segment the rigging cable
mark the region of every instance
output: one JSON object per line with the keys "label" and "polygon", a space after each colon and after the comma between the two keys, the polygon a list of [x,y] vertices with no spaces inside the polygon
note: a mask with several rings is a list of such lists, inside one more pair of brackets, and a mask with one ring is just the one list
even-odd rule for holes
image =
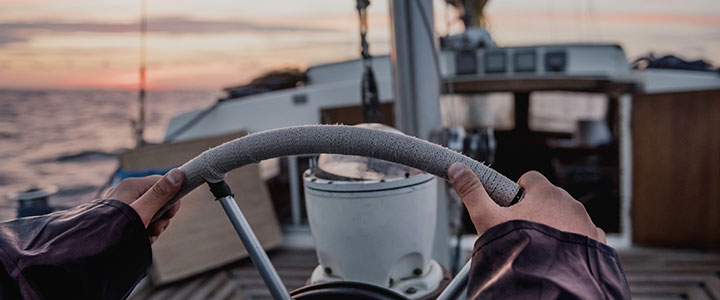
{"label": "rigging cable", "polygon": [[367,40],[367,32],[368,28],[367,19],[367,8],[370,4],[370,0],[357,0],[356,4],[356,8],[358,12],[361,50],[361,54],[363,63],[363,73],[361,83],[361,97],[364,123],[382,123],[383,119],[380,109],[379,95],[376,81],[372,66],[372,57],[369,52],[369,44]]}
{"label": "rigging cable", "polygon": [[587,0],[587,9],[590,21],[590,26],[596,35],[595,39],[602,41],[603,39],[603,32],[601,26],[598,22],[596,17],[596,13],[595,4],[593,0]]}
{"label": "rigging cable", "polygon": [[553,1],[555,0],[546,0],[547,7],[546,8],[550,26],[550,30],[552,38],[555,42],[559,40],[558,35],[558,28],[556,20],[557,22],[557,17],[555,13],[555,7]]}
{"label": "rigging cable", "polygon": [[211,112],[218,106],[220,102],[216,101],[213,105],[201,111],[194,116],[188,121],[177,129],[171,133],[167,134],[163,142],[165,143],[172,142],[180,135],[186,132],[208,116],[210,112]]}

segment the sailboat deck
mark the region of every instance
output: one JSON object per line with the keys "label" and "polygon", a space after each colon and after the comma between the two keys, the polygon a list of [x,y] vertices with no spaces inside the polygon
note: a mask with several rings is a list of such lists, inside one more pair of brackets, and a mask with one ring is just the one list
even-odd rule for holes
{"label": "sailboat deck", "polygon": [[[663,299],[720,300],[720,253],[706,253],[682,250],[672,250],[629,248],[618,250],[631,290],[633,299]],[[140,288],[130,299],[172,300],[179,299],[272,299],[257,271],[249,260],[245,259],[217,270],[165,286],[156,287],[149,285]],[[278,250],[268,253],[289,291],[298,288],[305,284],[317,262],[314,250]]]}

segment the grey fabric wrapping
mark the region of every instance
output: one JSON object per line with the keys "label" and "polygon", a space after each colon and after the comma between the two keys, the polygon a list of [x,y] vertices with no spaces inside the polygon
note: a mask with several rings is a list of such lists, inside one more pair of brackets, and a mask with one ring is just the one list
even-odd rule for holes
{"label": "grey fabric wrapping", "polygon": [[513,181],[479,162],[448,148],[413,137],[374,129],[340,125],[310,125],[276,129],[255,133],[228,142],[204,152],[180,167],[185,174],[185,179],[178,195],[161,209],[153,220],[162,215],[172,204],[197,187],[206,182],[216,183],[223,180],[227,172],[237,168],[271,158],[293,155],[326,153],[363,156],[381,159],[413,167],[446,179],[449,166],[455,162],[461,162],[470,167],[478,176],[491,198],[501,206],[509,206],[520,191],[520,187]]}

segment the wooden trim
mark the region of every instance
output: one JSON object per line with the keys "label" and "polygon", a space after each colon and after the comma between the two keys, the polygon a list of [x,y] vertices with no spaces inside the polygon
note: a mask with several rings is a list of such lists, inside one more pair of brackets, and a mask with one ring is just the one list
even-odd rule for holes
{"label": "wooden trim", "polygon": [[603,93],[614,97],[618,97],[635,89],[636,84],[631,81],[614,81],[606,78],[560,77],[518,77],[510,78],[503,76],[482,76],[473,75],[469,76],[458,76],[453,78],[445,79],[443,87],[445,90],[442,92],[447,93],[451,85],[453,93],[463,94],[468,93],[512,92],[553,91],[553,90]]}

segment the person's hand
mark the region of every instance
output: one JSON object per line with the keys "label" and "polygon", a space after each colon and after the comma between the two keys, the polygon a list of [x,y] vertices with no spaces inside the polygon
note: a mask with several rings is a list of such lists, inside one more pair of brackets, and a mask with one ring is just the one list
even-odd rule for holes
{"label": "person's hand", "polygon": [[153,243],[158,237],[168,226],[172,217],[176,214],[180,206],[180,201],[178,201],[159,219],[148,228],[151,219],[165,203],[175,196],[179,190],[184,178],[184,173],[178,169],[173,169],[164,176],[155,175],[139,178],[129,178],[122,181],[118,186],[108,189],[104,194],[103,198],[113,199],[121,201],[129,205],[137,212],[148,231],[150,242]]}
{"label": "person's hand", "polygon": [[525,190],[525,197],[518,203],[509,207],[501,207],[490,198],[479,179],[470,168],[460,163],[454,163],[448,170],[448,178],[467,208],[472,221],[480,235],[492,227],[511,220],[525,220],[544,224],[555,228],[559,230],[584,235],[606,244],[604,231],[593,224],[583,205],[564,190],[552,184],[541,174],[535,171],[527,172],[518,180],[518,184]]}

